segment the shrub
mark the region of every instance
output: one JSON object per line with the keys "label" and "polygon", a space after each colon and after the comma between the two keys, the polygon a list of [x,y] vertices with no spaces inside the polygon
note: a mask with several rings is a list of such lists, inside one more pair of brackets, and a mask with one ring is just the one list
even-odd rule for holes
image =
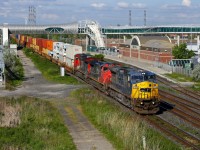
{"label": "shrub", "polygon": [[96,54],[92,57],[102,60],[104,59],[104,55],[102,54]]}
{"label": "shrub", "polygon": [[200,81],[200,64],[196,66],[192,72],[193,80],[196,81]]}
{"label": "shrub", "polygon": [[17,80],[15,79],[19,80],[22,80],[24,76],[24,72],[22,63],[21,63],[19,58],[18,58],[14,52],[9,49],[5,49],[4,54],[4,59],[7,72],[6,70],[5,74],[6,72],[6,76],[8,79]]}

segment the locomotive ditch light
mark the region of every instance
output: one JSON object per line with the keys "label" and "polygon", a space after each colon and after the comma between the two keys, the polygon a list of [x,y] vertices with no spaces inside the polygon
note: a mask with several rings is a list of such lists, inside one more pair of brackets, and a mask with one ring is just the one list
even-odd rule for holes
{"label": "locomotive ditch light", "polygon": [[153,100],[152,104],[154,105],[155,103]]}
{"label": "locomotive ditch light", "polygon": [[143,105],[143,102],[141,100],[140,104]]}

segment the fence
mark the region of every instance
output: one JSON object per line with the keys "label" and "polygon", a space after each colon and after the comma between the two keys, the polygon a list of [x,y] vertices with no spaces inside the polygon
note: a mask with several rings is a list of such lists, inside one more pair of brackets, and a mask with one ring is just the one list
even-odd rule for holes
{"label": "fence", "polygon": [[167,64],[159,62],[154,62],[154,66],[160,68],[161,68],[169,72],[176,73],[184,75],[188,77],[192,77],[192,68],[187,67],[187,68],[182,67],[184,66],[171,66]]}
{"label": "fence", "polygon": [[188,77],[192,77],[192,69],[190,68],[186,68],[175,66],[177,67],[173,67],[172,70],[172,72],[179,73],[177,74],[182,74]]}
{"label": "fence", "polygon": [[5,83],[4,70],[5,65],[4,62],[3,55],[3,51],[1,47],[0,52],[0,88],[3,84],[4,87]]}

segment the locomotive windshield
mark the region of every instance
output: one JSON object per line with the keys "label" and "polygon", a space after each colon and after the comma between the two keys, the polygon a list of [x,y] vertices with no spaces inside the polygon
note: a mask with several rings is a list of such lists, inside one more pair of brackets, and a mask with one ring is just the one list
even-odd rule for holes
{"label": "locomotive windshield", "polygon": [[135,75],[133,76],[132,77],[132,82],[135,83],[141,82],[144,81],[148,81],[155,82],[156,80],[156,76],[154,75]]}

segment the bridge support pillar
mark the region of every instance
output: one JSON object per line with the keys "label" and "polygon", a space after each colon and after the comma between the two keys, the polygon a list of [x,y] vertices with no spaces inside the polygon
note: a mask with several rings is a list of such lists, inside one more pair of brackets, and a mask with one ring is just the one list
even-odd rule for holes
{"label": "bridge support pillar", "polygon": [[3,35],[2,33],[3,37],[2,44],[4,46],[8,46],[8,36],[9,38],[8,33],[8,27],[3,27]]}
{"label": "bridge support pillar", "polygon": [[180,35],[177,35],[177,44],[179,47],[180,43]]}
{"label": "bridge support pillar", "polygon": [[89,38],[88,40],[88,35],[86,35],[86,53],[88,49],[88,44]]}
{"label": "bridge support pillar", "polygon": [[200,42],[200,36],[198,34],[197,37],[197,44],[199,50]]}

